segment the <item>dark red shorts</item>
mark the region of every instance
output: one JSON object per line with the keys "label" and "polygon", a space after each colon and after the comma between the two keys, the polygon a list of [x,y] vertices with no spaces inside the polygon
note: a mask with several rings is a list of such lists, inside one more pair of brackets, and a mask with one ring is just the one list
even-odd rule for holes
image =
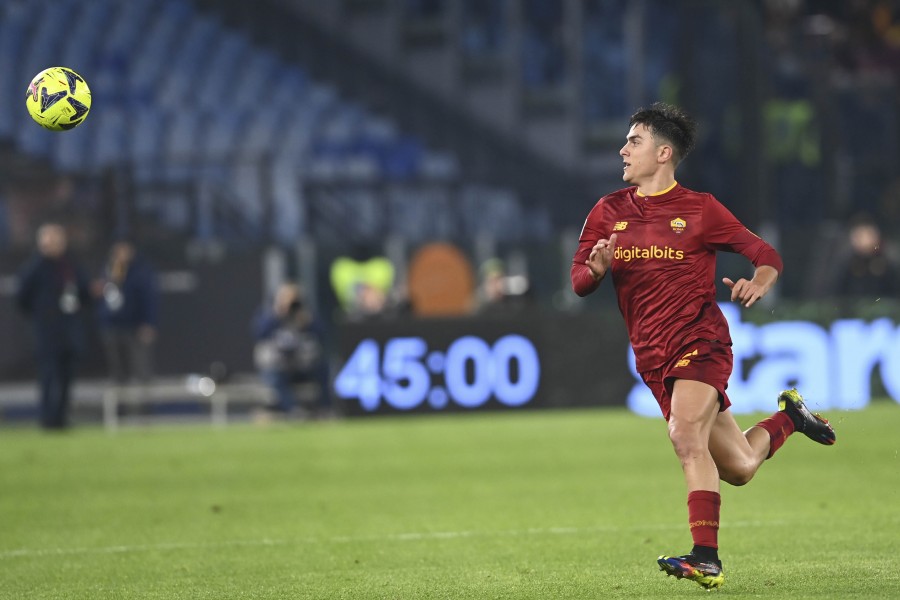
{"label": "dark red shorts", "polygon": [[726,392],[728,381],[733,369],[733,354],[729,345],[711,341],[697,341],[683,347],[671,361],[659,368],[644,372],[640,374],[644,382],[650,389],[657,401],[666,420],[670,417],[673,386],[676,379],[685,379],[703,382],[715,388],[719,392],[720,411],[726,410],[731,404]]}

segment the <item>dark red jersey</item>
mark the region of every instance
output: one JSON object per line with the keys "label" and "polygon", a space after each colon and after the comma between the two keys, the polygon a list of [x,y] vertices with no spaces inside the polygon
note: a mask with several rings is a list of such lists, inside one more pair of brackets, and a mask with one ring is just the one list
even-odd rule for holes
{"label": "dark red jersey", "polygon": [[714,340],[729,344],[731,340],[726,321],[716,302],[715,269],[715,251],[737,252],[745,256],[756,266],[769,265],[782,272],[782,259],[772,247],[749,230],[710,194],[691,191],[676,183],[674,187],[661,194],[645,197],[637,194],[635,187],[619,190],[600,199],[588,215],[581,234],[571,270],[573,289],[581,297],[593,292],[598,286],[585,262],[597,241],[617,233],[617,242],[610,274],[635,354],[637,370],[643,372],[657,368],[668,362],[686,344],[696,340]]}

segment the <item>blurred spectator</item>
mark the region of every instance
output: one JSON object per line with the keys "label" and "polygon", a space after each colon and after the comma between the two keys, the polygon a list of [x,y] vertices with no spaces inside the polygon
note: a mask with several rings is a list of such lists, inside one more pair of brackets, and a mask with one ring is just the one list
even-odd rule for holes
{"label": "blurred spectator", "polygon": [[253,320],[253,329],[255,340],[254,359],[262,379],[275,391],[275,402],[267,408],[272,412],[286,414],[294,411],[300,405],[298,392],[301,385],[308,389],[307,383],[315,388],[315,399],[311,408],[319,415],[326,415],[331,409],[328,381],[328,369],[325,348],[325,333],[323,325],[307,305],[301,288],[297,284],[283,283],[277,290],[271,306],[260,310]]}
{"label": "blurred spectator", "polygon": [[399,299],[391,297],[395,284],[395,270],[391,261],[385,257],[376,256],[365,260],[357,260],[347,257],[339,257],[332,263],[330,271],[330,281],[336,297],[348,317],[352,319],[365,319],[395,312]]}
{"label": "blurred spectator", "polygon": [[865,298],[874,300],[883,297],[888,297],[900,293],[900,253],[898,249],[884,240],[879,225],[869,215],[859,215],[852,220],[849,228],[846,246],[836,260],[834,267],[835,277],[831,291],[833,295],[856,299]]}
{"label": "blurred spectator", "polygon": [[121,384],[131,381],[146,383],[153,375],[153,350],[157,336],[159,296],[155,270],[138,252],[131,241],[121,240],[113,244],[101,279],[94,282],[94,294],[99,298],[98,313],[101,337],[106,355],[110,377],[113,382]]}
{"label": "blurred spectator", "polygon": [[527,278],[523,276],[508,276],[503,261],[497,258],[493,258],[484,262],[479,269],[480,281],[476,299],[476,311],[483,314],[504,312],[522,307],[529,285]]}
{"label": "blurred spectator", "polygon": [[77,360],[84,350],[85,338],[84,310],[91,300],[88,278],[81,266],[67,250],[68,243],[67,234],[62,225],[55,223],[41,225],[37,233],[37,254],[25,264],[19,275],[16,299],[18,306],[33,322],[36,347],[36,356],[40,387],[40,423],[46,429],[60,429],[67,426],[70,401],[70,392]]}

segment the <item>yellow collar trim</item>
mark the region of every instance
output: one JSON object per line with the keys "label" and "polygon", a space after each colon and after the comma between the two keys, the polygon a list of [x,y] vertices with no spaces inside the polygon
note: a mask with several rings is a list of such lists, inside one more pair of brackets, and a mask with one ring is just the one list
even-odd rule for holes
{"label": "yellow collar trim", "polygon": [[673,189],[678,183],[676,180],[672,185],[665,189],[661,191],[651,194],[644,194],[639,191],[636,191],[636,194],[641,197],[650,197],[659,196],[667,193]]}

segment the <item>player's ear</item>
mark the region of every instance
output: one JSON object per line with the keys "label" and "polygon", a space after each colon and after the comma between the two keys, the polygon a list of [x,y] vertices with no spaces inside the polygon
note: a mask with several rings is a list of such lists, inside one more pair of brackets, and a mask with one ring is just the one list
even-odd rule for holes
{"label": "player's ear", "polygon": [[658,156],[658,161],[661,163],[666,162],[673,159],[673,151],[672,146],[666,144],[662,144],[657,148]]}

